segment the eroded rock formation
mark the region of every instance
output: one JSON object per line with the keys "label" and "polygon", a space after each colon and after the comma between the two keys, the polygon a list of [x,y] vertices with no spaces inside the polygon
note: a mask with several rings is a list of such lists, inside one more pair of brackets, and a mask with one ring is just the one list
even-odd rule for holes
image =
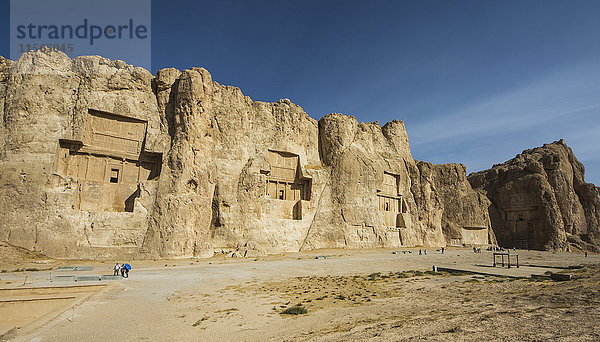
{"label": "eroded rock formation", "polygon": [[490,211],[490,218],[499,243],[504,246],[521,248],[569,250],[571,245],[577,248],[598,251],[600,232],[599,228],[600,210],[600,192],[596,186],[585,182],[585,168],[576,158],[563,139],[551,144],[525,151],[506,163],[496,165],[491,169],[469,175],[469,181],[475,189],[485,193],[491,202]]}
{"label": "eroded rock formation", "polygon": [[169,137],[158,113],[156,97],[151,89],[152,75],[146,70],[98,57],[70,59],[62,53],[26,53],[16,62],[2,60],[0,67],[3,111],[0,171],[0,239],[53,256],[84,257],[98,257],[111,254],[116,251],[120,254],[135,254],[147,231],[148,221],[156,196],[156,183],[162,163],[161,156],[169,146]]}
{"label": "eroded rock formation", "polygon": [[[202,67],[188,70],[164,69],[153,76],[145,70],[96,56],[71,59],[59,52],[29,52],[15,62],[0,59],[0,201],[0,240],[57,257],[107,258],[116,256],[141,257],[205,257],[221,251],[246,256],[329,247],[343,248],[458,245],[495,243],[492,227],[497,204],[487,182],[468,182],[464,165],[437,165],[413,160],[404,123],[396,120],[381,126],[377,123],[359,123],[354,117],[331,113],[317,122],[288,99],[272,103],[254,102],[235,87],[219,85]],[[585,227],[598,224],[598,202],[587,202],[577,210],[590,218]],[[593,188],[579,184],[578,196],[593,196]],[[539,245],[557,247],[566,240],[552,235],[553,244]]]}

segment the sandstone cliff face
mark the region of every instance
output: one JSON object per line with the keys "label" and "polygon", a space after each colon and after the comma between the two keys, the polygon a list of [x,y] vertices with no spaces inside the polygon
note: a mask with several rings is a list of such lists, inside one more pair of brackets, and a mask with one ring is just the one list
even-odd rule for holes
{"label": "sandstone cliff face", "polygon": [[[11,64],[12,66],[12,61],[0,57],[0,113],[4,114],[4,110],[6,94]],[[4,157],[5,150],[4,148],[6,132],[5,115],[0,115],[0,160],[4,160],[5,156]]]}
{"label": "sandstone cliff face", "polygon": [[[359,123],[352,117],[336,114],[331,114],[320,119],[319,130],[323,161],[329,170],[329,178],[322,194],[323,209],[318,211],[306,240],[305,248],[348,247],[444,246],[454,241],[456,245],[468,244],[487,244],[489,221],[487,213],[487,199],[474,192],[466,178],[466,168],[461,165],[436,165],[414,161],[410,151],[407,133],[403,123],[396,120],[388,123],[381,127],[376,123]],[[479,241],[463,234],[463,227],[471,228],[485,237]]]}
{"label": "sandstone cliff face", "polygon": [[499,244],[508,247],[540,249],[570,250],[569,242],[577,248],[584,249],[597,250],[600,234],[599,222],[600,216],[600,194],[597,187],[585,182],[585,170],[582,164],[578,161],[569,147],[563,140],[525,151],[506,163],[497,165],[491,169],[469,175],[469,181],[475,189],[485,194],[491,200],[490,215],[494,231],[498,239]]}
{"label": "sandstone cliff face", "polygon": [[[204,69],[185,70],[177,79],[163,80],[163,71],[158,73],[158,82],[166,84],[173,82],[171,88],[163,90],[172,94],[167,107],[173,110],[173,136],[161,177],[154,216],[146,242],[147,251],[157,251],[164,256],[211,256],[214,249],[228,250],[243,247],[250,242],[255,253],[272,253],[299,249],[305,238],[319,198],[317,194],[301,197],[292,190],[290,184],[310,183],[304,191],[309,192],[323,187],[324,171],[319,160],[317,123],[297,106],[285,99],[273,104],[252,101],[237,88],[220,85],[212,81],[210,74]],[[269,177],[276,181],[274,192],[269,193]],[[290,175],[274,175],[282,170],[290,170]],[[284,199],[279,199],[279,191],[283,191]],[[279,165],[275,159],[281,159],[284,165]]]}
{"label": "sandstone cliff face", "polygon": [[[463,164],[452,164],[436,165],[425,162],[418,162],[418,173],[412,178],[420,177],[421,186],[416,189],[422,189],[420,195],[416,196],[418,203],[418,207],[424,209],[421,215],[425,215],[433,210],[428,203],[436,202],[437,206],[443,209],[441,219],[442,232],[449,244],[459,245],[464,244],[472,245],[491,244],[496,244],[496,238],[491,227],[491,222],[488,213],[490,202],[484,194],[474,191],[467,179],[466,168]],[[419,184],[417,179],[414,183]]]}
{"label": "sandstone cliff face", "polygon": [[[162,152],[168,145],[168,135],[162,129],[154,95],[150,83],[153,76],[145,70],[95,56],[70,59],[62,53],[37,53],[27,53],[15,63],[1,62],[3,112],[0,174],[0,239],[54,256],[85,257],[100,257],[110,255],[118,245],[119,253],[134,253],[143,240],[148,224],[148,210],[153,202],[155,187],[153,182],[135,182],[132,189],[116,184],[101,184],[105,179],[104,171],[112,165],[123,173],[124,161],[128,146],[119,146],[123,139],[102,143],[99,135],[87,136],[96,128],[87,126],[93,120],[105,120],[103,113],[117,113],[129,118],[127,122],[143,122],[144,128],[136,142],[142,144],[134,154],[150,151]],[[136,192],[138,199],[131,205],[130,212],[109,210],[115,198],[125,196],[123,200]],[[88,149],[85,155],[77,151]],[[91,182],[98,176],[101,182]],[[112,142],[117,148],[110,147]]]}
{"label": "sandstone cliff face", "polygon": [[423,244],[439,244],[443,239],[437,226],[425,231],[422,226],[413,225],[411,219],[415,204],[410,191],[410,179],[406,164],[414,165],[408,143],[408,139],[403,123],[399,121],[392,121],[382,127],[375,123],[358,123],[354,117],[337,114],[331,114],[322,118],[319,123],[319,136],[324,166],[328,169],[327,181],[321,195],[320,207],[306,239],[304,248],[341,247],[375,247]]}
{"label": "sandstone cliff face", "polygon": [[[237,88],[219,84],[201,67],[188,70],[163,69],[154,76],[142,69],[99,57],[80,57],[72,60],[61,53],[31,52],[14,62],[0,59],[0,103],[3,115],[0,127],[0,207],[0,240],[55,256],[105,258],[126,254],[130,257],[205,257],[221,251],[232,251],[243,256],[326,247],[359,248],[363,247],[442,246],[449,244],[484,244],[494,241],[488,214],[489,201],[470,187],[464,165],[434,165],[413,160],[404,123],[395,120],[384,125],[357,122],[354,117],[331,113],[317,122],[289,100],[268,103],[252,101]],[[598,206],[583,206],[583,212],[598,211]],[[581,193],[591,190],[582,185]]]}

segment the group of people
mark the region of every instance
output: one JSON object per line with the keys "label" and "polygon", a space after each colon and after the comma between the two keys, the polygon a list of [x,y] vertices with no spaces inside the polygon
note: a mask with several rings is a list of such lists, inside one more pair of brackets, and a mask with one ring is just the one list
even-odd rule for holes
{"label": "group of people", "polygon": [[[504,247],[494,246],[490,246],[485,250],[490,251],[506,251]],[[515,249],[516,251],[516,248]]]}
{"label": "group of people", "polygon": [[[419,255],[427,255],[427,249],[419,249]],[[441,254],[444,254],[445,250],[444,246],[443,248],[442,246],[441,249]],[[440,250],[436,250],[439,251],[440,251]]]}
{"label": "group of people", "polygon": [[125,263],[121,264],[117,263],[116,264],[114,267],[114,276],[118,276],[120,272],[121,277],[128,278],[129,268],[124,265],[126,265]]}

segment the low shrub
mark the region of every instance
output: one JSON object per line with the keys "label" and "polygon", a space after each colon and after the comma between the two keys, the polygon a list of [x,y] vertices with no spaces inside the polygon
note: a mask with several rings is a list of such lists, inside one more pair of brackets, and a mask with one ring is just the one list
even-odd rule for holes
{"label": "low shrub", "polygon": [[306,308],[301,305],[297,305],[288,308],[281,312],[281,314],[298,315],[302,314],[306,314],[308,311]]}

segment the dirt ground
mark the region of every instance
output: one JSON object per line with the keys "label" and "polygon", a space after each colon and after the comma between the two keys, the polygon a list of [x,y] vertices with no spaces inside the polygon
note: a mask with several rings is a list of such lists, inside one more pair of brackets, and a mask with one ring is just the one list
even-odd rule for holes
{"label": "dirt ground", "polygon": [[[330,317],[330,323],[309,328],[302,336],[282,337],[287,340],[318,340],[327,341],[350,340],[389,340],[476,341],[483,337],[493,340],[522,340],[545,341],[550,339],[598,341],[600,337],[599,321],[600,313],[600,286],[599,267],[595,265],[578,271],[576,281],[562,282],[500,279],[496,277],[474,276],[458,276],[445,273],[418,276],[414,273],[393,273],[365,276],[335,277],[307,277],[242,289],[255,296],[265,291],[274,291],[283,297],[287,306],[300,305],[307,308],[308,313],[322,311],[321,318]],[[285,305],[272,308],[278,313]]]}
{"label": "dirt ground", "polygon": [[[523,341],[561,340],[568,341],[600,341],[600,255],[586,257],[580,254],[518,251],[521,263],[552,266],[588,265],[581,269],[561,271],[574,275],[572,281],[558,282],[550,280],[520,279],[430,271],[433,265],[455,267],[491,264],[492,257],[489,252],[475,253],[467,249],[450,249],[444,254],[434,250],[421,257],[413,247],[408,254],[392,254],[392,250],[324,250],[265,257],[257,259],[228,259],[217,257],[211,259],[132,262],[134,268],[129,279],[115,281],[62,312],[36,319],[12,331],[11,340],[22,341],[108,340],[123,341],[183,340],[190,341],[244,340],[249,341],[344,341],[350,340],[395,341],[423,340],[438,341],[512,340]],[[23,278],[28,277],[31,286],[48,286],[52,270],[32,272],[8,272],[0,275],[4,287],[19,287]],[[48,268],[61,264],[93,266],[86,274],[109,274],[113,262],[53,261]],[[306,312],[296,315],[281,313],[286,311]],[[0,321],[6,319],[0,305]]]}

